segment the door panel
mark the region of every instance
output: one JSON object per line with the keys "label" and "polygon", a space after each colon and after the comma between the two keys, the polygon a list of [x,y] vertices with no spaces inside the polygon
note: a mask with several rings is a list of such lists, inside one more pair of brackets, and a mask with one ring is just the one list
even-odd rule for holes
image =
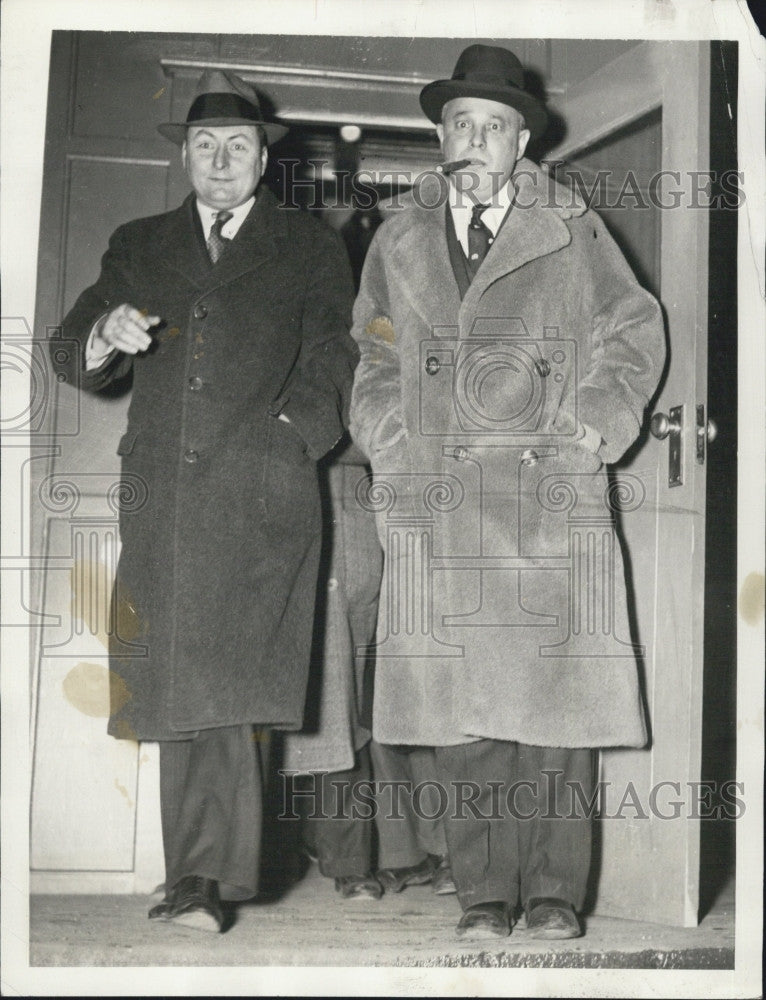
{"label": "door panel", "polygon": [[[55,447],[31,465],[31,513],[37,545],[45,551],[45,579],[40,582],[38,604],[46,615],[36,662],[31,827],[32,891],[119,891],[153,888],[162,878],[162,858],[157,809],[156,747],[112,739],[106,734],[108,605],[119,544],[113,491],[120,479],[116,447],[126,421],[128,393],[84,394],[54,383]],[[53,40],[36,325],[38,337],[51,337],[81,290],[97,279],[101,257],[115,228],[132,219],[165,211],[170,150],[146,128],[146,108],[141,109],[143,141],[135,139],[137,88],[150,89],[164,74],[144,50],[145,69],[113,59],[108,34],[76,36],[56,32]],[[133,38],[131,51],[138,59],[141,39]],[[73,81],[71,90],[61,86],[61,80]]]}
{"label": "door panel", "polygon": [[[612,207],[602,214],[644,284],[660,298],[666,320],[670,360],[652,411],[668,414],[673,407],[684,406],[680,485],[669,485],[669,439],[659,440],[648,434],[648,416],[639,441],[613,471],[627,507],[618,516],[633,598],[635,640],[644,647],[642,667],[651,736],[647,750],[612,750],[601,753],[602,816],[597,829],[596,912],[681,925],[697,924],[699,885],[699,810],[691,783],[700,779],[704,555],[705,467],[696,460],[696,405],[706,404],[707,294],[707,212],[693,207],[695,172],[708,168],[709,45],[703,42],[645,43],[635,47],[573,88],[564,107],[570,139],[552,152],[551,159],[568,161],[561,174],[583,166],[590,179],[602,169],[613,171],[608,193]],[[652,201],[674,204],[667,185],[650,194],[651,175],[659,170],[678,172],[665,180],[680,194],[677,208],[660,209]],[[630,170],[636,175],[638,197],[619,199]],[[633,501],[637,486],[644,495]]]}

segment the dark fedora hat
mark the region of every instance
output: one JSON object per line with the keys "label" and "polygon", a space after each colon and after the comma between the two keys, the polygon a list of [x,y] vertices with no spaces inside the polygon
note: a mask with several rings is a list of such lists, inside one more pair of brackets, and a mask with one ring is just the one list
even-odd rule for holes
{"label": "dark fedora hat", "polygon": [[502,103],[515,109],[524,117],[526,125],[533,137],[539,137],[545,130],[547,123],[547,115],[543,106],[538,99],[524,89],[524,71],[521,63],[514,53],[505,48],[480,44],[473,44],[465,49],[458,59],[451,79],[432,82],[424,87],[420,95],[420,104],[427,117],[436,124],[440,123],[442,108],[446,102],[458,97],[472,97],[488,99]]}
{"label": "dark fedora hat", "polygon": [[258,97],[254,88],[232,72],[216,69],[209,69],[204,72],[197,86],[196,95],[188,113],[186,121],[157,125],[158,131],[177,145],[185,142],[188,126],[204,126],[257,125],[264,129],[269,143],[275,142],[289,131],[285,126],[263,120]]}

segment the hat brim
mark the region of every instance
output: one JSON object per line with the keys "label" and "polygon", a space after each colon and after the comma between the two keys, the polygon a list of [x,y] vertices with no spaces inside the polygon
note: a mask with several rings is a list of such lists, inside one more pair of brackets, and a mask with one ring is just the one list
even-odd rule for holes
{"label": "hat brim", "polygon": [[157,129],[163,136],[180,147],[186,139],[188,128],[207,126],[211,127],[240,125],[259,126],[264,129],[269,144],[275,143],[285,135],[289,130],[287,126],[267,122],[255,121],[239,117],[223,117],[217,118],[205,119],[181,123],[166,123],[158,125]]}
{"label": "hat brim", "polygon": [[524,117],[526,127],[534,138],[539,138],[545,131],[548,121],[547,113],[541,103],[533,96],[517,88],[500,86],[496,84],[477,81],[450,80],[435,81],[422,89],[420,96],[421,107],[428,118],[435,124],[440,124],[442,108],[446,102],[459,97],[474,97],[496,101],[514,108]]}

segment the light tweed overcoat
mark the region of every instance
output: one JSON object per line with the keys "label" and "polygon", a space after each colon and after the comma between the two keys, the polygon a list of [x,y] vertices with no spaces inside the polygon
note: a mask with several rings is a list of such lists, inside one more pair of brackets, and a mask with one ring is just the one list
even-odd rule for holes
{"label": "light tweed overcoat", "polygon": [[[446,745],[493,738],[564,747],[642,746],[647,738],[635,653],[629,629],[622,555],[612,522],[616,499],[628,510],[643,500],[638,482],[622,490],[611,488],[604,463],[615,463],[636,438],[663,368],[665,341],[659,304],[639,285],[600,219],[525,158],[516,166],[516,202],[462,301],[447,250],[445,206],[436,187],[420,186],[415,199],[380,228],[370,248],[354,313],[353,334],[362,352],[352,395],[351,434],[371,459],[376,486],[359,500],[375,511],[387,558],[377,635],[374,735],[381,742]],[[581,424],[599,433],[604,441],[596,455],[580,443]]]}

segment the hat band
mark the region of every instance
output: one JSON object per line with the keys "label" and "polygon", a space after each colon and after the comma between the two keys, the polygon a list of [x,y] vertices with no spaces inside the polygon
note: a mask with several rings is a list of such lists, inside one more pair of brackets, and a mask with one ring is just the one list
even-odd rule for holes
{"label": "hat band", "polygon": [[453,76],[453,81],[457,81],[470,83],[472,82],[489,84],[495,86],[510,87],[516,90],[522,89],[519,85],[511,80],[493,73],[484,73],[472,71],[470,72]]}
{"label": "hat band", "polygon": [[259,124],[261,120],[260,109],[244,98],[238,95],[229,93],[207,93],[197,97],[191,106],[187,118],[186,125],[191,125],[198,121],[221,118],[229,118],[233,117],[242,118]]}

